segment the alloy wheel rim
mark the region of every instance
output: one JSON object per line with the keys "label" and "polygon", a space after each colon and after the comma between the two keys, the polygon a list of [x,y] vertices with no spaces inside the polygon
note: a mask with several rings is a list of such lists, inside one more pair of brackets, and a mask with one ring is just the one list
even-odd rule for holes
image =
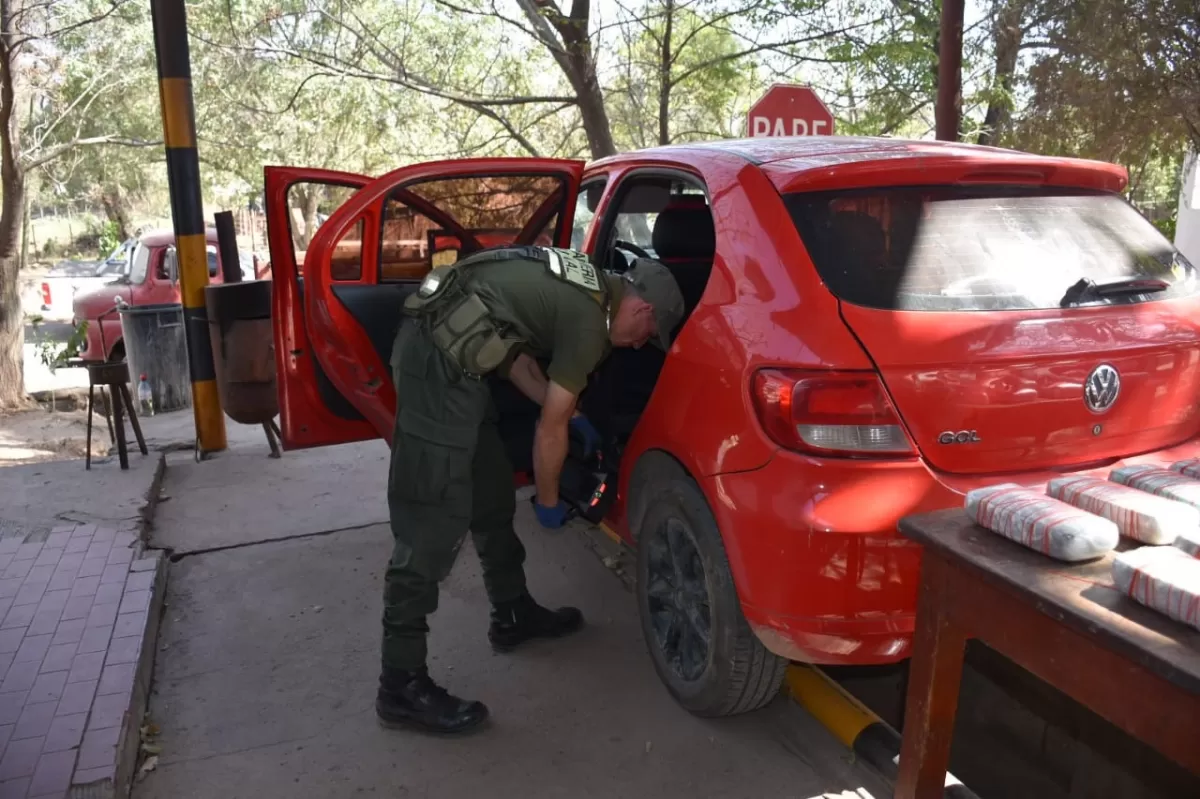
{"label": "alloy wheel rim", "polygon": [[674,518],[667,518],[646,543],[648,560],[647,602],[655,641],[670,668],[680,677],[689,682],[698,679],[705,670],[711,649],[711,609],[702,559],[693,539],[681,521]]}

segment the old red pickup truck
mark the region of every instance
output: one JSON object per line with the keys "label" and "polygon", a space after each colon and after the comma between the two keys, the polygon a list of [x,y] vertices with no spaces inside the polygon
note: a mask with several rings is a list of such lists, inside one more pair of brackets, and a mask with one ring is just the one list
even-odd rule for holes
{"label": "old red pickup truck", "polygon": [[[143,235],[133,249],[127,272],[95,289],[76,295],[73,305],[75,324],[86,319],[89,325],[80,356],[86,361],[123,360],[125,353],[120,317],[115,312],[99,319],[115,307],[118,300],[132,306],[181,302],[173,233],[169,231],[152,231]],[[244,279],[269,277],[269,264],[247,251],[241,251],[239,257]],[[215,229],[211,228],[207,232],[208,267],[210,282],[217,283],[223,281]]]}

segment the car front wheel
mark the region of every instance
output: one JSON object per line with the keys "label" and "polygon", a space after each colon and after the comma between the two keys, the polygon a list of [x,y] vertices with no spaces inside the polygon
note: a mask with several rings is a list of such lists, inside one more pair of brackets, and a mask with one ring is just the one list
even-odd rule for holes
{"label": "car front wheel", "polygon": [[675,699],[686,709],[699,716],[712,717],[732,715],[758,709],[769,703],[779,691],[788,662],[766,650],[750,629],[742,613],[721,537],[714,519],[698,486],[687,478],[673,478],[653,487],[652,503],[644,515],[638,539],[637,595],[643,633],[656,671]]}

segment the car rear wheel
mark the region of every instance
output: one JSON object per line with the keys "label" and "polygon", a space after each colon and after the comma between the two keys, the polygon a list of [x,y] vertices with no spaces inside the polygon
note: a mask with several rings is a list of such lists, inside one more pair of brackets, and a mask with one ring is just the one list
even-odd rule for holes
{"label": "car rear wheel", "polygon": [[637,595],[643,633],[657,673],[677,702],[695,715],[712,717],[732,715],[762,708],[778,694],[788,662],[766,650],[749,627],[743,615],[717,525],[698,486],[687,478],[675,478],[654,487],[653,502],[644,515],[638,539]]}

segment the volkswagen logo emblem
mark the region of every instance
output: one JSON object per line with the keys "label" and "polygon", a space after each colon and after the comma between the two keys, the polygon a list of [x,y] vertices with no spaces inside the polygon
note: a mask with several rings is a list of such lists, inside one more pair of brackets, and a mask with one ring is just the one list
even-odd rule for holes
{"label": "volkswagen logo emblem", "polygon": [[1090,373],[1085,382],[1084,389],[1084,399],[1089,410],[1095,413],[1103,413],[1109,410],[1115,402],[1119,394],[1120,388],[1120,377],[1116,368],[1108,364],[1101,364]]}

